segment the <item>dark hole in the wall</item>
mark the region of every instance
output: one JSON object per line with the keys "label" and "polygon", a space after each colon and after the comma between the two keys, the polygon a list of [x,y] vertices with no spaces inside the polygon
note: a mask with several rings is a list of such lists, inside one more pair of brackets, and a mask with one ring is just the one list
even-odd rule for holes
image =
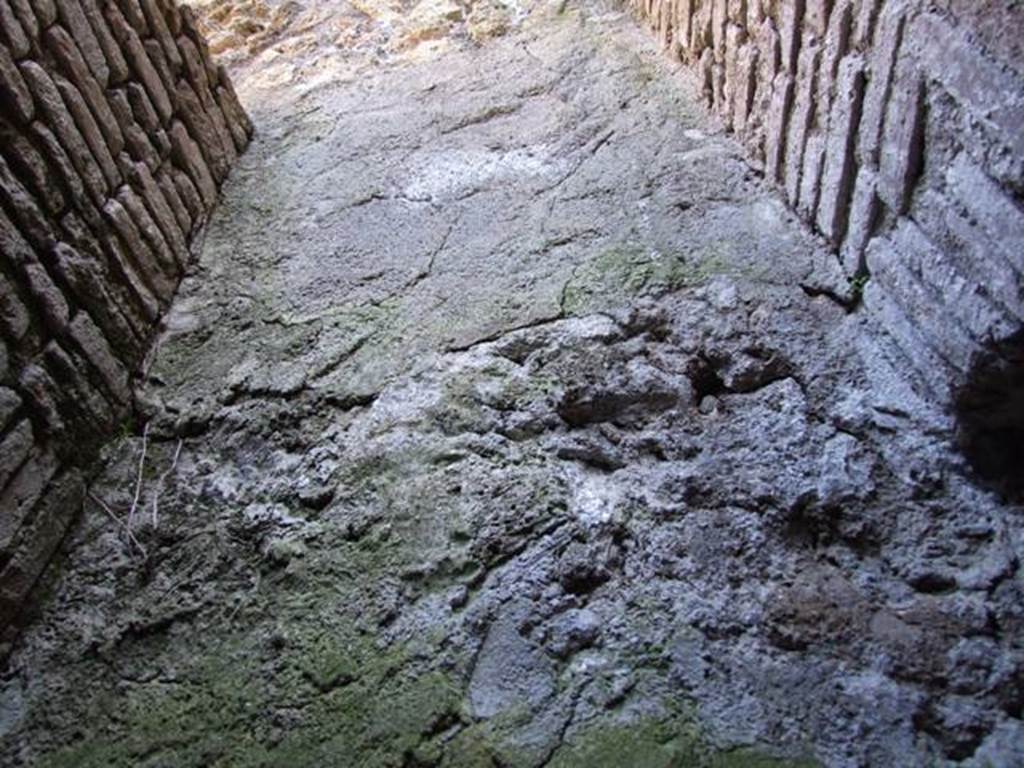
{"label": "dark hole in the wall", "polygon": [[727,389],[717,371],[714,362],[702,354],[692,361],[688,368],[687,373],[693,386],[696,398],[698,402],[704,397],[722,395]]}
{"label": "dark hole in the wall", "polygon": [[1007,338],[993,342],[977,357],[965,382],[957,391],[954,403],[958,428],[958,441],[963,454],[983,482],[1011,500],[1024,500],[1024,327]]}

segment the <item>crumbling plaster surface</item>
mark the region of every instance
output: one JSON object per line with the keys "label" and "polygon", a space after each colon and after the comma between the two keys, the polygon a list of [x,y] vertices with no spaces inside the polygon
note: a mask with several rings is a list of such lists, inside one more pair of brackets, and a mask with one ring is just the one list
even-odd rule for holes
{"label": "crumbling plaster surface", "polygon": [[614,5],[541,6],[480,47],[457,33],[447,44],[380,56],[376,46],[331,55],[262,49],[244,62],[243,98],[262,130],[229,182],[196,268],[183,284],[139,399],[146,431],[110,445],[89,506],[31,626],[15,647],[0,688],[0,760],[13,765],[325,766],[1011,765],[1021,762],[1022,607],[1019,510],[976,486],[953,446],[950,416],[916,391],[850,293],[833,254],[747,166],[744,149],[713,123],[654,46]]}

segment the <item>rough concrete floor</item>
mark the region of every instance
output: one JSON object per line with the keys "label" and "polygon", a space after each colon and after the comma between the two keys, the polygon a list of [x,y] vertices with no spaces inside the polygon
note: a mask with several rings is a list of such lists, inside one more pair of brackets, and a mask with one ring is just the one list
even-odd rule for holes
{"label": "rough concrete floor", "polygon": [[833,260],[744,165],[739,148],[710,123],[640,30],[612,8],[589,4],[537,8],[504,36],[377,64],[314,55],[300,66],[272,49],[240,75],[260,135],[235,172],[140,389],[141,423],[109,447],[83,516],[0,680],[0,764],[15,766],[529,766],[1020,765],[1024,759],[1020,513],[967,481],[944,415],[915,397],[885,339],[823,292],[835,285]]}

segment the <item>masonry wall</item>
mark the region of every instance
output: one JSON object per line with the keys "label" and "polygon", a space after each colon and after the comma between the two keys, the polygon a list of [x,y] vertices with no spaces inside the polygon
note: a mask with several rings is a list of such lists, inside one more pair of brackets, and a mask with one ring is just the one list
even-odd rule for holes
{"label": "masonry wall", "polygon": [[636,13],[650,25],[670,54],[687,65],[708,105],[748,148],[751,161],[779,188],[794,210],[834,246],[850,278],[870,277],[863,290],[867,315],[893,339],[893,364],[908,370],[923,393],[947,401],[987,339],[1009,336],[1024,319],[1024,42],[1024,4],[979,0],[632,0]]}
{"label": "masonry wall", "polygon": [[170,0],[0,0],[0,630],[8,627],[83,503],[83,469],[131,413],[130,378],[139,367],[161,313],[165,310],[190,259],[190,243],[215,204],[219,187],[253,131],[224,71],[215,67],[190,9]]}

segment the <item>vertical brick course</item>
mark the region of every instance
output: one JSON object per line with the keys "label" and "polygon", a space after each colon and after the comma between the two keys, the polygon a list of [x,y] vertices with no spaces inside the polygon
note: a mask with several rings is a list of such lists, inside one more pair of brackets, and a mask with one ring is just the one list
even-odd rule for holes
{"label": "vertical brick course", "polygon": [[83,490],[81,470],[131,408],[130,378],[146,352],[159,317],[166,308],[190,259],[189,244],[216,202],[217,188],[254,131],[225,73],[215,67],[191,16],[169,0],[6,0],[0,3],[0,627],[8,627],[78,510]]}
{"label": "vertical brick course", "polygon": [[1024,62],[1009,41],[1024,38],[1024,9],[1017,4],[937,4],[919,0],[789,0],[782,2],[667,0],[675,28],[673,57],[698,69],[708,106],[747,148],[754,167],[761,168],[794,210],[830,244],[847,274],[861,281],[874,265],[875,276],[865,294],[865,308],[879,327],[888,328],[908,362],[909,377],[925,382],[918,388],[936,397],[946,397],[984,342],[1019,328],[1024,308]]}

